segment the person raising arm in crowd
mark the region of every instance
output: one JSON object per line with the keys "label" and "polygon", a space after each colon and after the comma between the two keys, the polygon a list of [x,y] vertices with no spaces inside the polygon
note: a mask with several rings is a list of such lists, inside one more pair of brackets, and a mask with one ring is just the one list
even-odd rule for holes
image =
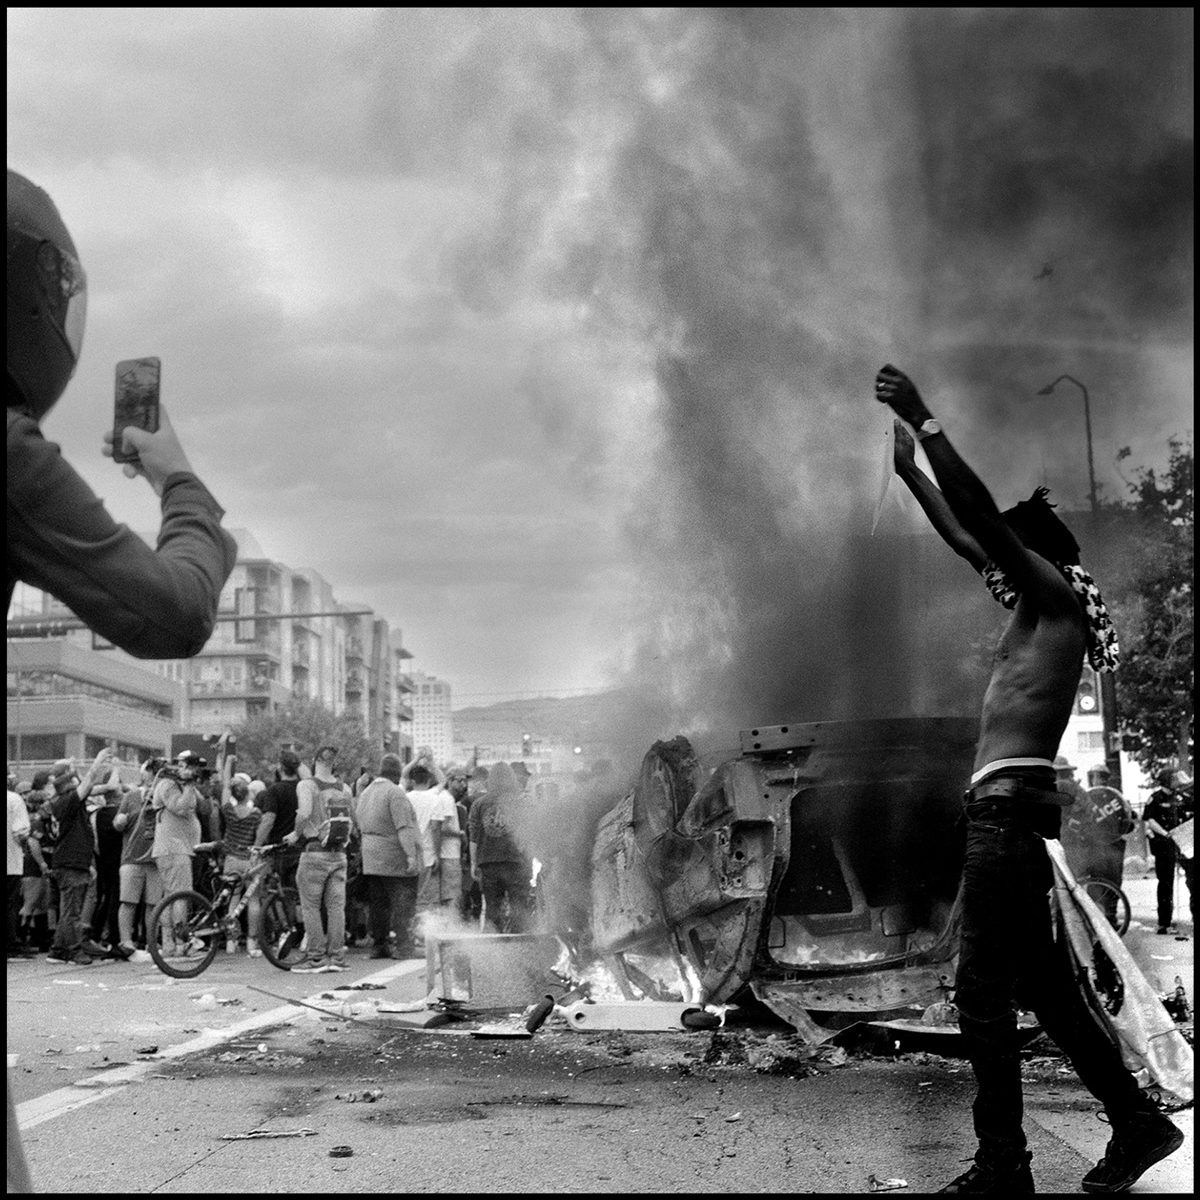
{"label": "person raising arm in crowd", "polygon": [[[941,1191],[1030,1194],[1035,1191],[1025,1134],[1017,1020],[1018,1005],[1032,1010],[1104,1109],[1114,1132],[1104,1156],[1082,1181],[1084,1191],[1122,1191],[1183,1143],[1183,1135],[1140,1090],[1116,1046],[1090,1013],[1062,944],[1053,938],[1049,901],[1054,872],[1043,839],[1057,839],[1065,796],[1055,788],[1054,758],[1073,707],[1085,653],[1095,670],[1113,670],[1118,647],[1097,587],[1081,566],[1075,538],[1054,513],[1044,489],[1003,513],[986,487],[962,459],[908,376],[888,364],[876,375],[876,398],[895,412],[895,468],[947,544],[977,570],[1013,615],[999,642],[983,704],[974,771],[965,800],[967,835],[960,899],[962,927],[955,996],[962,1034],[978,1085],[973,1110],[978,1146],[973,1166]],[[904,424],[915,430],[941,487],[940,491],[915,464],[914,441]]]}

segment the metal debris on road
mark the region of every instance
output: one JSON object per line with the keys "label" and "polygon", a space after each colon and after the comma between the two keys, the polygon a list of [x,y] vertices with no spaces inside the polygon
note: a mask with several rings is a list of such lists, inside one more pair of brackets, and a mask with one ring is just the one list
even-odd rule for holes
{"label": "metal debris on road", "polygon": [[869,1190],[873,1192],[902,1189],[909,1186],[906,1180],[897,1178],[880,1179],[875,1174],[870,1174],[867,1179]]}
{"label": "metal debris on road", "polygon": [[278,1131],[258,1129],[238,1134],[220,1135],[220,1140],[255,1140],[275,1138],[285,1138],[315,1136],[317,1131],[309,1128],[302,1128],[295,1130],[282,1130]]}
{"label": "metal debris on road", "polygon": [[384,1094],[382,1089],[370,1089],[358,1092],[344,1093],[335,1094],[335,1099],[344,1101],[348,1103],[376,1103]]}

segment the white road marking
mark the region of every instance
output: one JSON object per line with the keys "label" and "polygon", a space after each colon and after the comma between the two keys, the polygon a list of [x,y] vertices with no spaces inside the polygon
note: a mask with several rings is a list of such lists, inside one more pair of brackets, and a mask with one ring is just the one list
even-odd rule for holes
{"label": "white road marking", "polygon": [[[220,1030],[208,1029],[189,1041],[163,1050],[150,1060],[113,1068],[79,1080],[67,1087],[58,1089],[17,1105],[18,1124],[21,1130],[29,1129],[112,1095],[126,1086],[143,1078],[165,1061],[204,1051],[264,1027],[295,1022],[311,1011],[287,1003]],[[420,960],[398,963],[367,976],[355,983],[381,983],[426,971],[425,961]],[[320,1005],[323,992],[339,990],[337,985],[330,985],[320,992],[303,998],[306,1003]]]}

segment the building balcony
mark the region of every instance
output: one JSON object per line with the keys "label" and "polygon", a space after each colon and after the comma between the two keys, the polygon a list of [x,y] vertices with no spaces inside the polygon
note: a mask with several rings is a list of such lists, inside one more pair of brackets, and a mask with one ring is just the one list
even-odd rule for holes
{"label": "building balcony", "polygon": [[364,645],[362,639],[356,636],[348,637],[345,644],[345,653],[347,660],[358,661],[363,661]]}
{"label": "building balcony", "polygon": [[291,656],[291,663],[294,668],[308,670],[311,664],[311,653],[308,645],[298,644],[293,644]]}
{"label": "building balcony", "polygon": [[412,676],[406,673],[398,673],[396,677],[396,690],[403,693],[411,693],[415,692],[415,684]]}
{"label": "building balcony", "polygon": [[412,722],[414,718],[413,711],[408,705],[399,702],[396,707],[395,714],[398,721],[405,722]]}
{"label": "building balcony", "polygon": [[193,701],[208,698],[217,699],[265,699],[278,702],[286,702],[292,695],[291,690],[278,681],[262,675],[248,676],[243,682],[207,680],[192,681],[188,686],[189,696]]}
{"label": "building balcony", "polygon": [[348,695],[359,695],[363,692],[365,684],[365,678],[361,672],[353,671],[348,673],[345,684],[345,690]]}

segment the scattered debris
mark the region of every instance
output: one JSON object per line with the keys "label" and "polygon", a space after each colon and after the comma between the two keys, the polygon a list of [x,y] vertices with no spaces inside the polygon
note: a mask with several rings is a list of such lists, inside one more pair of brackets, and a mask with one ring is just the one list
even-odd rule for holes
{"label": "scattered debris", "polygon": [[339,991],[348,991],[383,990],[388,985],[374,982],[364,981],[357,983],[344,985],[340,985],[334,990]]}
{"label": "scattered debris", "polygon": [[470,1031],[472,1037],[478,1038],[527,1040],[532,1038],[532,1033],[522,1026],[517,1026],[498,1024],[482,1025],[477,1029]]}
{"label": "scattered debris", "polygon": [[220,1135],[220,1140],[251,1140],[315,1136],[317,1131],[309,1128],[302,1128],[295,1130],[283,1130],[279,1131],[258,1129],[238,1134]]}
{"label": "scattered debris", "polygon": [[739,1122],[742,1118],[742,1113],[739,1111],[725,1118],[726,1123]]}
{"label": "scattered debris", "polygon": [[869,1190],[875,1192],[908,1188],[907,1180],[896,1178],[879,1179],[875,1174],[870,1174],[867,1179]]}
{"label": "scattered debris", "polygon": [[148,1055],[157,1054],[160,1048],[156,1045],[149,1045],[135,1050],[135,1053],[141,1055]]}
{"label": "scattered debris", "polygon": [[1174,1020],[1178,1023],[1186,1022],[1190,1018],[1191,1012],[1186,990],[1183,984],[1181,976],[1177,975],[1175,979],[1176,986],[1174,992],[1162,999],[1163,1005]]}
{"label": "scattered debris", "polygon": [[219,1006],[235,1006],[243,1004],[243,1001],[239,998],[234,997],[230,998],[218,998],[216,1002]]}
{"label": "scattered debris", "polygon": [[698,1025],[688,1023],[698,1021],[697,1013],[714,1020],[718,1026],[721,1019],[714,1014],[707,1014],[698,1005],[679,1002],[641,1000],[628,1001],[579,1002],[559,1010],[571,1028],[585,1032],[596,1030],[657,1031],[670,1031],[695,1027],[713,1027],[708,1019]]}
{"label": "scattered debris", "polygon": [[335,1094],[335,1099],[344,1101],[348,1103],[375,1103],[384,1095],[383,1090],[378,1088],[356,1092]]}
{"label": "scattered debris", "polygon": [[347,1145],[334,1145],[328,1152],[329,1157],[340,1158],[346,1158],[353,1156],[353,1150],[351,1146]]}

